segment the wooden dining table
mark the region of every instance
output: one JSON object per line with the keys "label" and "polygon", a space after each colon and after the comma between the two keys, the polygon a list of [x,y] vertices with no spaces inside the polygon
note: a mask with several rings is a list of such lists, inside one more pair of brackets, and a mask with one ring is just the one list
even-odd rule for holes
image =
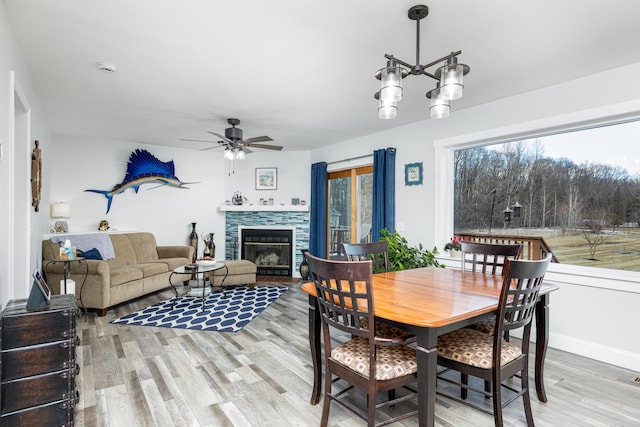
{"label": "wooden dining table", "polygon": [[[494,275],[468,271],[427,267],[373,275],[372,287],[375,317],[416,335],[416,344],[418,371],[417,389],[418,393],[418,414],[420,427],[433,426],[436,395],[437,353],[437,339],[439,335],[470,325],[495,314],[502,285],[502,277]],[[536,342],[535,359],[535,383],[538,399],[543,402],[547,401],[543,380],[544,362],[548,341],[549,305],[549,294],[558,288],[554,285],[543,283],[535,309]],[[320,401],[322,372],[320,337],[320,316],[314,282],[303,283],[301,289],[309,295],[309,338],[314,374],[314,382],[310,404],[315,405]]]}

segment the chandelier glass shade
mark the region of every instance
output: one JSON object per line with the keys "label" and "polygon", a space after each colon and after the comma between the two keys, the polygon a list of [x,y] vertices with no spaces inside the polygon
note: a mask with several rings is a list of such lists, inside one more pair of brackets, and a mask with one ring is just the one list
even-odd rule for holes
{"label": "chandelier glass shade", "polygon": [[[384,55],[387,60],[386,66],[378,71],[374,76],[381,82],[380,89],[374,96],[379,102],[378,110],[379,118],[384,119],[396,118],[398,109],[397,104],[403,97],[402,79],[410,75],[424,75],[437,81],[436,88],[427,92],[426,96],[431,99],[430,114],[431,118],[445,118],[449,116],[450,106],[450,101],[460,99],[464,91],[463,77],[471,71],[469,66],[457,63],[457,57],[462,51],[453,52],[449,54],[424,65],[420,64],[420,20],[428,16],[429,10],[426,5],[416,5],[409,9],[408,14],[409,19],[416,21],[416,64],[412,65],[389,54]],[[432,73],[426,70],[442,63],[444,63]]]}

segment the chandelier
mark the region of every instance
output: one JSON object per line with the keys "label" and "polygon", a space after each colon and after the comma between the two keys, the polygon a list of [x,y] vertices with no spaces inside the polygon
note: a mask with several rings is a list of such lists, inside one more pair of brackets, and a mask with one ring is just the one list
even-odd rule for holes
{"label": "chandelier", "polygon": [[[374,96],[379,102],[378,112],[381,119],[394,119],[397,115],[397,104],[402,98],[403,91],[402,86],[402,80],[409,75],[424,75],[436,80],[436,87],[426,93],[426,97],[430,99],[430,118],[445,118],[449,116],[450,108],[450,101],[461,98],[463,93],[463,78],[470,70],[469,66],[457,63],[457,56],[461,54],[461,50],[457,51],[424,65],[420,65],[420,21],[428,15],[430,9],[425,5],[417,5],[410,8],[408,12],[409,19],[416,21],[416,64],[412,65],[389,54],[384,55],[388,60],[385,68],[380,69],[374,76],[381,81],[381,89]],[[431,73],[426,70],[440,63],[444,64]]]}

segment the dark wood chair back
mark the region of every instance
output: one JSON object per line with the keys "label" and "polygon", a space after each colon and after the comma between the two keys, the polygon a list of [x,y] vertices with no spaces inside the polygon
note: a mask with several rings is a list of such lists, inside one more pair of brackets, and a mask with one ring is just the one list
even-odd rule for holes
{"label": "dark wood chair back", "polygon": [[340,261],[326,260],[307,254],[307,258],[312,278],[314,282],[323,325],[329,325],[352,335],[368,338],[374,341],[374,334],[373,329],[369,329],[368,325],[374,325],[373,311],[374,307],[371,290],[372,265],[371,261]]}
{"label": "dark wood chair back", "polygon": [[521,244],[488,244],[462,241],[461,246],[461,258],[463,270],[480,271],[483,273],[500,274],[504,272],[505,259],[516,259],[520,257],[522,246]]}
{"label": "dark wood chair back", "polygon": [[526,326],[530,326],[539,292],[542,282],[552,258],[551,254],[547,254],[545,259],[536,261],[524,260],[506,260],[506,264],[496,324],[503,333]]}
{"label": "dark wood chair back", "polygon": [[389,270],[388,243],[387,241],[380,241],[378,242],[362,243],[350,244],[342,243],[341,251],[349,261],[357,261],[372,260],[372,272],[374,273],[386,272]]}

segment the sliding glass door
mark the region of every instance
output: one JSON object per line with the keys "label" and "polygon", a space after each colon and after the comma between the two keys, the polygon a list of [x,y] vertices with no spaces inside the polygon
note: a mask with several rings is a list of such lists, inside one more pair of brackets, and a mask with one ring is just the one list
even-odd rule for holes
{"label": "sliding glass door", "polygon": [[328,227],[327,246],[329,259],[340,259],[339,249],[340,243],[358,243],[371,241],[372,196],[373,182],[373,165],[328,173],[328,207],[327,218]]}

